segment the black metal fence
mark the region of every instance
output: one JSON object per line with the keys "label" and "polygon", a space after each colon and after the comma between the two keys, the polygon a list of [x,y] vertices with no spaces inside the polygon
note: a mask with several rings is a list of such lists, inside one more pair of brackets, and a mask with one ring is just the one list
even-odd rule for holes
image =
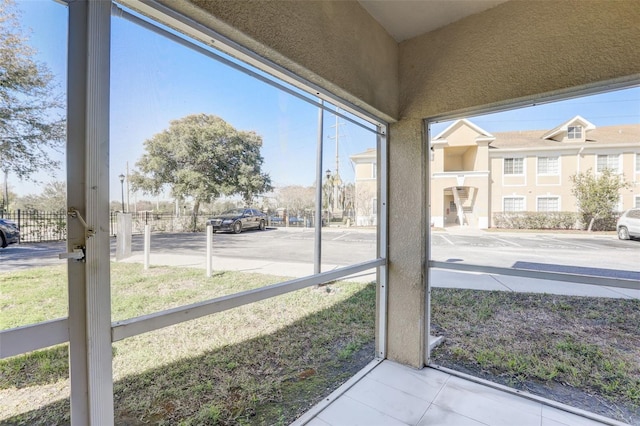
{"label": "black metal fence", "polygon": [[[0,211],[0,218],[5,218],[13,221],[17,224],[20,231],[20,243],[35,242],[60,241],[67,239],[67,211],[44,212],[33,210],[18,210],[14,211]],[[152,225],[153,232],[189,232],[194,230],[193,217],[189,215],[177,216],[173,213],[157,213],[144,211],[146,212],[131,212],[133,234],[144,234],[145,225]],[[293,227],[306,227],[313,226],[313,216],[309,215],[308,217],[287,217],[286,221],[283,217],[272,216],[268,217],[268,225],[278,227],[288,226]],[[196,219],[195,231],[203,231],[206,227],[206,220],[210,215],[198,215]],[[118,212],[110,212],[110,235],[116,235],[117,229],[117,218]]]}
{"label": "black metal fence", "polygon": [[35,242],[56,241],[65,240],[67,233],[66,223],[67,215],[65,211],[49,212],[44,212],[32,210],[19,210],[13,211],[0,211],[0,217],[11,220],[17,224],[20,231],[20,242]]}
{"label": "black metal fence", "polygon": [[[31,210],[18,210],[14,211],[0,211],[0,218],[10,219],[17,224],[20,231],[20,243],[35,242],[60,241],[67,239],[67,211],[46,212]],[[154,231],[165,232],[187,232],[193,230],[192,216],[180,216],[170,213],[137,212],[132,214],[132,234],[142,234],[146,224],[152,225]],[[110,235],[115,235],[117,230],[117,212],[110,212]],[[196,230],[204,230],[207,216],[198,215],[196,222]]]}

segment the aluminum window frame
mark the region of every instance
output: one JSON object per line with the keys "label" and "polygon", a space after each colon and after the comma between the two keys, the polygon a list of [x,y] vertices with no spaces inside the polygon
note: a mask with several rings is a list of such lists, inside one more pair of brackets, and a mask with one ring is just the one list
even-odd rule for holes
{"label": "aluminum window frame", "polygon": [[[68,267],[77,273],[68,273],[70,305],[68,317],[0,331],[0,359],[63,343],[70,342],[71,425],[98,424],[108,425],[114,422],[113,402],[112,343],[122,339],[316,285],[341,279],[353,274],[375,268],[377,272],[376,349],[375,358],[386,358],[387,274],[387,190],[388,123],[289,72],[195,23],[152,0],[126,0],[119,3],[150,11],[149,20],[165,25],[164,17],[182,29],[189,28],[205,37],[217,36],[249,66],[271,75],[276,81],[263,77],[257,72],[240,70],[303,100],[368,130],[376,136],[377,197],[376,254],[374,259],[345,267],[234,294],[116,322],[111,322],[109,235],[94,230],[108,229],[109,216],[101,206],[108,198],[108,145],[103,142],[108,140],[110,85],[109,63],[113,55],[110,48],[111,21],[122,12],[114,2],[79,2],[60,0],[68,9],[69,38],[67,87],[69,99],[68,116],[74,116],[74,110],[79,117],[70,121],[67,148],[69,168],[66,179],[77,187],[73,199],[68,195],[67,203],[77,203],[79,208],[72,217],[82,219],[69,221],[68,250],[83,242],[87,247],[87,264],[68,259]],[[323,99],[366,122],[369,126],[324,105]],[[279,81],[290,84],[309,95],[303,96]],[[231,60],[228,65],[238,68]]]}
{"label": "aluminum window frame", "polygon": [[[604,169],[608,169],[612,171],[612,173],[617,174],[621,174],[621,166],[622,156],[619,152],[618,154],[596,154],[595,159],[596,165],[595,169],[598,174],[602,173]],[[606,158],[606,166],[600,169],[600,158]],[[615,163],[616,161],[615,169],[610,167],[611,159],[615,157]]]}
{"label": "aluminum window frame", "polygon": [[[560,176],[560,156],[551,156],[547,155],[545,156],[537,156],[536,171],[537,176]],[[549,172],[549,160],[555,160],[555,172]],[[541,159],[545,159],[545,165],[546,171],[542,172],[540,171],[541,163]]]}
{"label": "aluminum window frame", "polygon": [[[384,178],[377,179],[378,196],[371,201],[376,203],[377,228],[378,240],[382,241],[377,248],[376,258],[366,262],[336,269],[326,273],[315,274],[295,280],[278,283],[276,288],[268,286],[256,290],[257,294],[262,290],[273,297],[298,289],[336,280],[372,268],[379,268],[380,281],[386,282],[387,244],[387,203],[386,164],[388,123],[379,118],[373,120],[371,115],[362,113],[359,109],[344,101],[339,102],[325,91],[313,86],[300,77],[296,77],[296,87],[304,88],[310,96],[322,94],[331,99],[333,104],[371,124],[374,128],[368,128],[347,116],[325,106],[323,102],[307,98],[302,99],[322,109],[354,123],[377,135],[377,157],[374,166],[376,175]],[[68,317],[0,331],[0,339],[9,339],[16,344],[0,346],[0,359],[51,346],[69,341],[70,333],[63,330],[68,326]],[[120,330],[125,323],[129,326],[137,321],[153,324],[146,315],[112,323],[112,339],[122,334],[116,330]],[[223,299],[251,300],[243,304],[264,299],[261,295],[247,298],[244,293],[200,302],[197,305],[217,305]],[[157,314],[171,315],[174,310],[190,309],[194,307],[190,305],[150,314],[155,317],[162,316]],[[262,64],[264,72],[273,71],[272,67],[277,70],[277,66],[261,59],[257,63]],[[108,109],[94,112],[96,120],[99,116],[108,124]],[[122,12],[112,2],[110,20],[115,16],[122,16]],[[69,27],[84,26],[84,23],[73,20],[70,12]],[[157,324],[146,327],[139,327],[140,333],[159,328]],[[256,77],[281,89],[282,85]],[[217,308],[200,310],[211,313],[220,312]],[[128,0],[120,3],[139,4],[138,0]],[[78,60],[69,51],[70,63]],[[165,321],[163,327],[179,323]],[[274,78],[281,79],[277,72],[273,72]],[[91,165],[92,169],[99,170],[99,165]],[[176,14],[166,15],[172,19],[176,19]],[[111,53],[107,51],[107,61],[111,59]],[[148,0],[145,5],[157,3]],[[249,75],[256,76],[254,72],[248,71]],[[32,338],[41,335],[48,338]],[[243,55],[247,55],[247,51],[243,49]],[[67,7],[74,3],[69,1]],[[159,6],[159,10],[167,9]],[[105,59],[97,57],[98,61]],[[136,335],[128,332],[129,336]],[[386,310],[386,306],[379,308]],[[285,87],[285,92],[290,93]]]}
{"label": "aluminum window frame", "polygon": [[583,138],[583,126],[579,125],[575,125],[573,126],[568,126],[567,129],[567,139],[572,140],[582,140]]}
{"label": "aluminum window frame", "polygon": [[[517,213],[526,211],[526,198],[525,196],[517,195],[510,195],[506,196],[502,196],[502,212],[505,213]],[[504,203],[508,200],[521,200],[522,202],[522,208],[518,210],[507,210],[506,208],[506,204]]]}
{"label": "aluminum window frame", "polygon": [[[423,151],[423,176],[426,181],[425,186],[425,192],[431,195],[431,184],[432,176],[430,156],[431,136],[431,124],[440,122],[449,121],[493,113],[502,112],[602,93],[640,86],[640,76],[603,81],[588,87],[569,88],[565,90],[538,96],[534,99],[506,100],[499,103],[466,109],[436,116],[424,118],[425,136],[424,143],[426,147]],[[427,258],[423,269],[424,285],[427,290],[425,299],[427,324],[426,325],[426,337],[429,337],[431,325],[431,269],[438,269],[462,272],[471,272],[568,282],[579,284],[632,289],[640,289],[640,281],[627,279],[598,277],[585,275],[520,269],[515,269],[482,265],[470,265],[454,262],[435,261],[431,259],[431,249],[432,231],[430,227],[426,226],[423,231],[426,235],[425,241]],[[424,346],[426,365],[431,365],[431,352],[432,348],[428,343]],[[424,204],[426,223],[430,223],[430,200],[426,199]]]}
{"label": "aluminum window frame", "polygon": [[[536,211],[539,212],[557,212],[561,211],[561,201],[560,196],[554,195],[541,195],[536,197]],[[556,202],[556,209],[552,210],[547,209],[543,210],[540,209],[540,200],[555,200]]]}
{"label": "aluminum window frame", "polygon": [[[503,166],[502,170],[503,176],[524,176],[525,172],[525,163],[523,157],[514,156],[512,157],[503,157]],[[507,160],[512,160],[511,167],[511,172],[507,172]],[[518,172],[515,171],[518,164],[520,171]]]}

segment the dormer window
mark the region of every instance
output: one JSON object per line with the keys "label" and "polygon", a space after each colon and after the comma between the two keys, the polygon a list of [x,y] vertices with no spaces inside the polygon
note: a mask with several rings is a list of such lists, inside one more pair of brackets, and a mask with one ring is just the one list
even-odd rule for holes
{"label": "dormer window", "polygon": [[568,139],[579,140],[583,139],[582,138],[582,126],[568,126]]}

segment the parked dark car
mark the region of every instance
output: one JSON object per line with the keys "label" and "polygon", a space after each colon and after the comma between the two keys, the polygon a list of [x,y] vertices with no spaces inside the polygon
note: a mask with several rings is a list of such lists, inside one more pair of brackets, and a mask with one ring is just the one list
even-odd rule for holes
{"label": "parked dark car", "polygon": [[236,208],[212,217],[207,220],[207,225],[212,225],[214,233],[220,231],[225,231],[232,232],[237,234],[247,229],[256,229],[265,230],[266,226],[267,216],[259,210],[250,208]]}
{"label": "parked dark car", "polygon": [[19,242],[19,230],[17,225],[13,222],[9,220],[0,218],[0,247],[4,248],[10,244]]}
{"label": "parked dark car", "polygon": [[304,223],[304,219],[299,217],[293,216],[292,216],[288,218],[288,220],[290,225],[295,225],[302,224]]}
{"label": "parked dark car", "polygon": [[269,219],[271,223],[275,225],[284,223],[283,222],[283,218],[279,216],[271,216]]}
{"label": "parked dark car", "polygon": [[633,208],[624,212],[618,220],[616,225],[617,230],[618,238],[622,240],[628,240],[631,238],[640,238],[640,208]]}

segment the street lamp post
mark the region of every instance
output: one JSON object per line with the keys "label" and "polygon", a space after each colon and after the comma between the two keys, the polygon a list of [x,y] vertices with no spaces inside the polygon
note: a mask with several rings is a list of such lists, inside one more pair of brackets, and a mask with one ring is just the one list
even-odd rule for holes
{"label": "street lamp post", "polygon": [[330,212],[334,211],[333,210],[333,182],[330,169],[327,169],[325,172],[328,187],[327,196],[328,198],[327,203],[327,207]]}
{"label": "street lamp post", "polygon": [[123,174],[121,174],[118,176],[121,184],[121,189],[122,199],[121,197],[122,205],[122,212],[125,213],[124,194],[124,185],[125,175]]}
{"label": "street lamp post", "polygon": [[330,199],[328,203],[328,206],[331,212],[334,213],[342,210],[340,204],[339,197],[340,199],[340,187],[342,183],[338,174],[339,173],[332,174],[330,169],[327,169],[325,173],[327,180],[327,184],[329,185],[329,189]]}

